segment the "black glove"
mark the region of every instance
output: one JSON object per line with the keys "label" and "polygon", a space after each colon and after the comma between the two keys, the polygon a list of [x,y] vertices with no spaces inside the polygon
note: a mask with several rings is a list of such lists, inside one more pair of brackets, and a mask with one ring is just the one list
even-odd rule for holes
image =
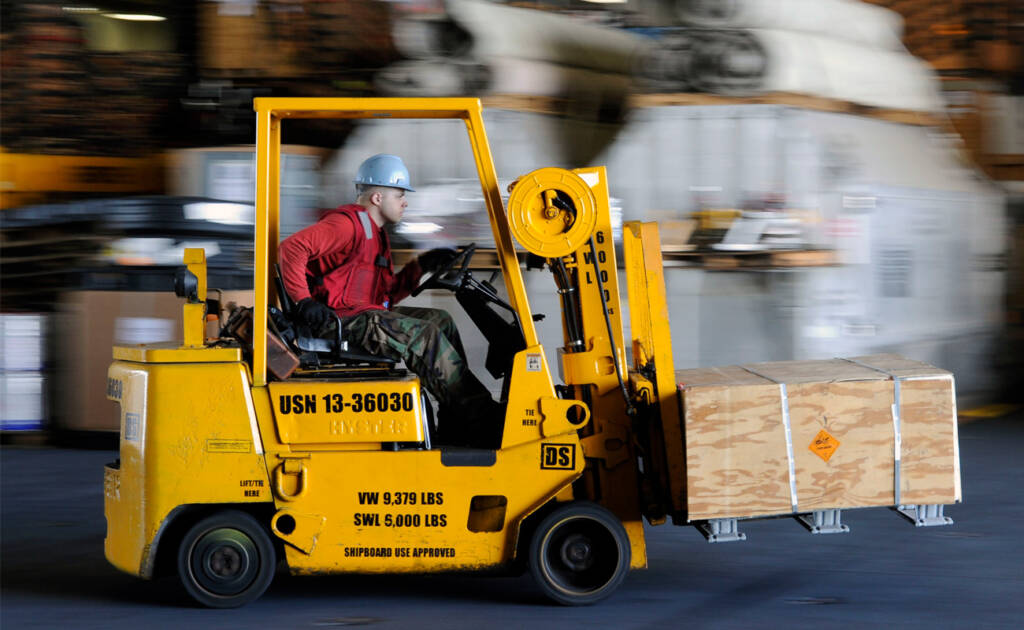
{"label": "black glove", "polygon": [[448,248],[436,248],[423,253],[417,258],[421,269],[425,272],[432,273],[441,268],[447,265],[456,258],[457,253],[454,249]]}
{"label": "black glove", "polygon": [[323,303],[319,302],[312,298],[305,298],[298,303],[297,308],[297,315],[300,320],[310,326],[314,334],[320,330],[331,320],[335,318],[335,312]]}

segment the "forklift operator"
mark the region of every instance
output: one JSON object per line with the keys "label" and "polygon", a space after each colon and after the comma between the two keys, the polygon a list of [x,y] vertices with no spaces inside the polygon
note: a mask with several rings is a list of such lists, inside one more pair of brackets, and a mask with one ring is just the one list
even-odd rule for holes
{"label": "forklift operator", "polygon": [[471,373],[456,325],[446,310],[395,306],[415,288],[423,273],[431,273],[450,263],[456,255],[453,249],[443,248],[429,250],[407,264],[397,275],[393,272],[389,240],[384,226],[400,222],[407,205],[406,191],[413,192],[408,171],[400,157],[381,153],[363,161],[355,179],[357,203],[343,205],[324,214],[318,221],[283,240],[279,250],[283,281],[291,298],[295,301],[297,317],[318,337],[336,339],[339,319],[348,338],[371,354],[404,361],[440,404],[438,438],[443,443],[490,447],[497,445],[503,412],[480,381]]}

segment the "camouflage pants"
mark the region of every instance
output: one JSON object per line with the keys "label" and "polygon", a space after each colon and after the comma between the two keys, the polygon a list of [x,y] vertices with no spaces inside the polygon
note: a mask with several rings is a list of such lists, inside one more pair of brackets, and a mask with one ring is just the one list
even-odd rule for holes
{"label": "camouflage pants", "polygon": [[368,311],[342,319],[347,338],[358,344],[369,353],[403,361],[410,370],[418,375],[425,387],[440,403],[443,412],[460,409],[459,415],[468,420],[484,409],[490,409],[494,403],[489,392],[468,368],[465,352],[455,323],[447,312],[439,309],[412,307],[396,307],[390,311],[376,310]]}

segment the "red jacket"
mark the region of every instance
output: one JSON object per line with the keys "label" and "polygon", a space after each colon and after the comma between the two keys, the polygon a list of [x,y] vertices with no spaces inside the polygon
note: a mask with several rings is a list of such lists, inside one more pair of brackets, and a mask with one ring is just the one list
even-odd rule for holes
{"label": "red jacket", "polygon": [[419,281],[422,271],[414,259],[397,274],[393,274],[390,248],[386,231],[376,226],[363,206],[348,204],[327,212],[318,222],[286,238],[280,245],[279,254],[284,285],[291,298],[296,302],[308,297],[313,297],[327,304],[343,317],[374,309],[386,310],[408,295]]}

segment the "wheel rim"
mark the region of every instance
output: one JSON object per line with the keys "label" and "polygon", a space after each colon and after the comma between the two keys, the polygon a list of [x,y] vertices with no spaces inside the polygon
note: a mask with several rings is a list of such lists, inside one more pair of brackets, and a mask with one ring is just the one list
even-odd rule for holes
{"label": "wheel rim", "polygon": [[190,567],[196,583],[204,589],[216,595],[229,596],[242,592],[253,582],[259,571],[260,562],[258,550],[254,541],[241,531],[227,528],[219,528],[211,531],[200,537],[194,545],[190,560]]}
{"label": "wheel rim", "polygon": [[550,529],[544,541],[542,558],[543,564],[542,568],[550,584],[564,593],[578,596],[597,592],[612,582],[618,571],[623,554],[613,534],[602,523],[589,518],[577,517],[565,519]]}

